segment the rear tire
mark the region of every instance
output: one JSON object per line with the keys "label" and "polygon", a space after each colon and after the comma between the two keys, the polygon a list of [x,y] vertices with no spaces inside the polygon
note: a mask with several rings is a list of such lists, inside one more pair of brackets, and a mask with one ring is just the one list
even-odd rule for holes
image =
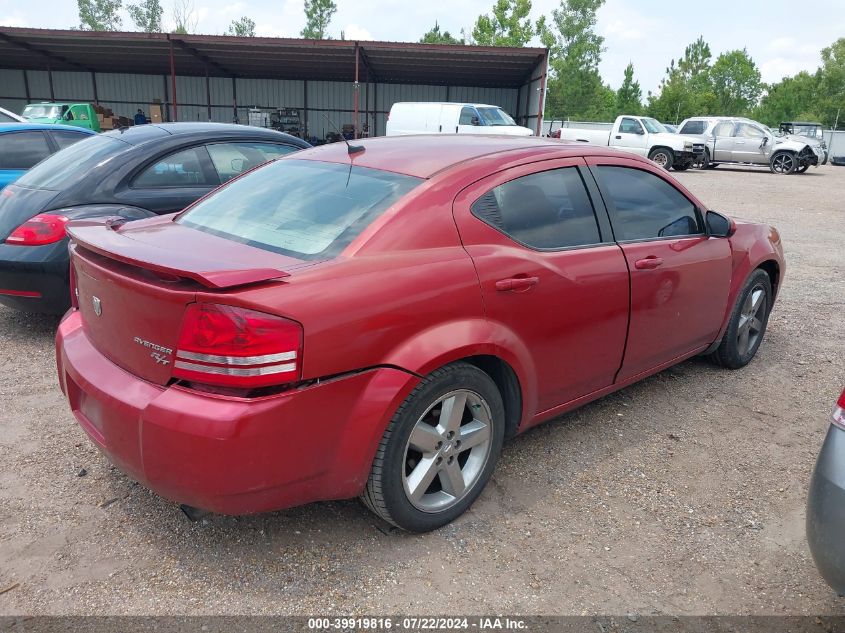
{"label": "rear tire", "polygon": [[753,359],[764,337],[772,302],[772,292],[771,281],[767,273],[757,268],[748,278],[739,293],[730,317],[728,325],[720,345],[709,357],[715,364],[731,369],[737,369],[745,366]]}
{"label": "rear tire", "polygon": [[674,164],[674,153],[668,148],[659,147],[652,150],[649,154],[649,159],[653,162],[667,170]]}
{"label": "rear tire", "polygon": [[491,476],[501,450],[505,425],[505,410],[501,395],[491,377],[473,365],[460,362],[435,370],[419,384],[400,406],[391,420],[378,447],[369,478],[361,499],[372,512],[393,525],[414,532],[426,532],[447,524],[465,512],[480,494]]}

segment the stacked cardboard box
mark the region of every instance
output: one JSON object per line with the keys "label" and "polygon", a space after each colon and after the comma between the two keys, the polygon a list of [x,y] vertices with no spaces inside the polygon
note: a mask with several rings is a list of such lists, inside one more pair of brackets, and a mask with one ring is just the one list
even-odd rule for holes
{"label": "stacked cardboard box", "polygon": [[164,119],[163,116],[163,107],[161,101],[157,99],[154,99],[150,106],[150,111],[149,118],[151,123],[162,123]]}

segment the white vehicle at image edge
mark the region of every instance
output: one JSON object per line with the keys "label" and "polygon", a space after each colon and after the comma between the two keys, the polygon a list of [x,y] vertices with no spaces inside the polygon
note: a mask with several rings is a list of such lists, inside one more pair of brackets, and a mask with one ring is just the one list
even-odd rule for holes
{"label": "white vehicle at image edge", "polygon": [[705,144],[705,158],[701,163],[709,169],[722,163],[739,164],[767,165],[774,174],[804,173],[811,166],[817,166],[825,161],[825,151],[818,140],[797,136],[778,137],[769,128],[758,122],[743,117],[691,117],[680,124],[680,132],[690,136],[697,135]]}
{"label": "white vehicle at image edge", "polygon": [[25,122],[25,119],[16,114],[1,107],[0,108],[0,123]]}
{"label": "white vehicle at image edge", "polygon": [[612,147],[647,157],[659,165],[667,169],[671,167],[679,171],[686,170],[702,158],[704,151],[704,143],[701,139],[668,132],[664,126],[654,118],[629,115],[618,116],[610,131],[575,127],[563,127],[553,132],[552,136],[562,140],[583,142],[592,144]]}
{"label": "white vehicle at image edge", "polygon": [[386,136],[422,134],[473,134],[527,136],[534,135],[529,128],[517,125],[513,118],[498,106],[484,104],[425,102],[399,102],[393,104],[389,113],[386,128]]}

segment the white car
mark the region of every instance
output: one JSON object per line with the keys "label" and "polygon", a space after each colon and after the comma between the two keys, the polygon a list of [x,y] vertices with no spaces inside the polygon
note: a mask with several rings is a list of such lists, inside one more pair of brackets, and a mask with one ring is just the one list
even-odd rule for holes
{"label": "white car", "polygon": [[706,144],[703,164],[707,167],[714,167],[720,163],[737,164],[767,165],[773,173],[780,174],[803,173],[811,166],[823,164],[825,157],[825,151],[817,141],[803,137],[778,137],[767,127],[760,123],[750,119],[741,117],[692,117],[681,122],[680,133],[690,135],[696,135]]}
{"label": "white car", "polygon": [[483,134],[525,136],[530,136],[534,133],[528,128],[517,125],[513,118],[498,106],[483,104],[427,102],[397,102],[391,107],[386,127],[386,136],[421,134]]}
{"label": "white car", "polygon": [[26,122],[24,118],[10,111],[0,107],[0,123]]}
{"label": "white car", "polygon": [[552,136],[563,140],[583,142],[598,145],[611,147],[645,156],[666,169],[673,168],[679,171],[687,169],[702,158],[704,151],[704,144],[700,138],[691,138],[669,132],[660,122],[653,118],[629,115],[618,116],[610,129],[594,129],[578,127],[570,124],[553,132]]}

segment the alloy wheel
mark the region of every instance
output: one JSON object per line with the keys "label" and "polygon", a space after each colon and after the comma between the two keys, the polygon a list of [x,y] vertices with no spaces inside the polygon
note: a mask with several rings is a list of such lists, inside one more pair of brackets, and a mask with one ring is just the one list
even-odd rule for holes
{"label": "alloy wheel", "polygon": [[472,391],[461,389],[445,394],[432,404],[418,420],[412,430],[406,446],[404,458],[403,486],[408,499],[413,506],[425,512],[441,512],[456,504],[467,495],[479,478],[490,456],[492,444],[491,437],[492,416],[488,403],[478,394]]}
{"label": "alloy wheel", "polygon": [[737,348],[740,355],[744,357],[755,347],[763,331],[763,320],[765,316],[766,302],[766,293],[762,285],[756,285],[748,294],[744,302],[740,315],[737,330]]}
{"label": "alloy wheel", "polygon": [[773,161],[773,168],[775,172],[783,174],[792,173],[794,166],[794,159],[790,154],[782,153],[775,157]]}

